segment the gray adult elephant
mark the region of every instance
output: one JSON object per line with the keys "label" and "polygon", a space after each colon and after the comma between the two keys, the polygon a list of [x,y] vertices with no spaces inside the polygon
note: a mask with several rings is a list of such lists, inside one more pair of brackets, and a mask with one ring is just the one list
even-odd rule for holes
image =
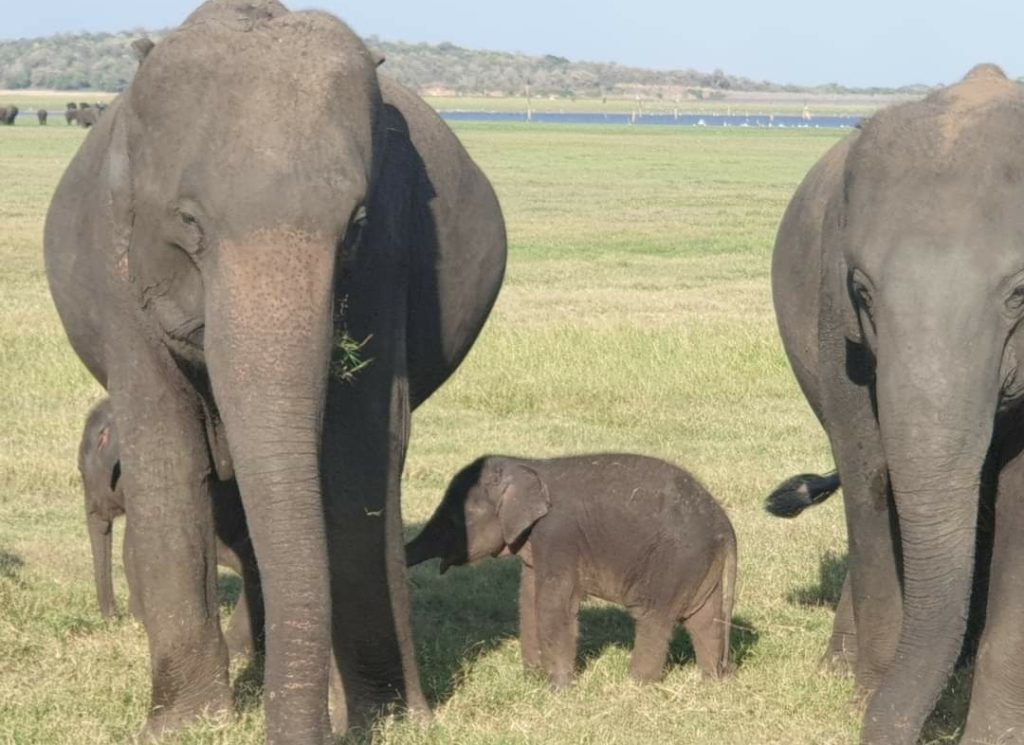
{"label": "gray adult elephant", "polygon": [[[1024,573],[1024,466],[1020,410],[1024,381],[1019,362],[1024,355],[1024,209],[1024,92],[993,65],[980,65],[959,84],[877,114],[823,157],[797,190],[778,232],[772,271],[775,304],[785,348],[802,389],[829,436],[844,490],[850,554],[847,600],[852,603],[856,644],[855,672],[859,687],[872,694],[864,717],[864,743],[913,743],[943,689],[963,642],[972,587],[979,506],[988,485],[998,484],[987,620],[978,652],[964,742],[1024,742],[1024,666],[1021,662]],[[823,492],[838,485],[827,477],[811,486]]]}
{"label": "gray adult elephant", "polygon": [[14,125],[17,116],[19,111],[18,107],[13,105],[5,107],[0,107],[0,123],[7,125]]}
{"label": "gray adult elephant", "polygon": [[84,128],[88,128],[94,126],[100,117],[100,112],[97,108],[84,105],[77,110],[75,119],[79,125]]}
{"label": "gray adult elephant", "polygon": [[[142,579],[142,604],[152,661],[152,705],[146,730],[155,734],[231,706],[226,652],[217,616],[215,544],[209,497],[210,478],[237,478],[260,568],[267,621],[265,689],[268,740],[272,743],[328,743],[328,665],[332,646],[342,674],[348,720],[361,720],[395,701],[425,712],[412,644],[398,495],[412,407],[428,397],[461,362],[482,327],[501,285],[506,253],[504,223],[491,185],[437,115],[411,92],[377,74],[374,58],[343,23],[321,12],[290,13],[274,0],[212,0],[146,54],[131,84],[91,130],[58,187],[46,220],[45,257],[52,294],[73,348],[111,396],[121,435],[128,527]],[[291,113],[267,118],[270,101]],[[363,366],[353,374],[353,339]],[[219,115],[223,101],[231,105],[230,121]]]}

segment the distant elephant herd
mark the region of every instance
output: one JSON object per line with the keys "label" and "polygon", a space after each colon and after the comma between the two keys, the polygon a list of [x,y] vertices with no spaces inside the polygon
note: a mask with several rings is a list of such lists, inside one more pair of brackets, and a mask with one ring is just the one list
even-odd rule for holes
{"label": "distant elephant herd", "polygon": [[[85,129],[93,126],[109,105],[103,103],[73,102],[67,102],[64,114],[66,125],[77,124]],[[14,125],[15,120],[19,113],[19,108],[15,105],[0,107],[0,124],[9,125]],[[47,125],[49,114],[48,109],[40,108],[35,111],[39,125],[43,126]]]}
{"label": "distant elephant herd", "polygon": [[[412,412],[448,379],[470,350],[497,297],[506,268],[506,231],[494,189],[445,124],[419,97],[377,71],[381,62],[344,23],[323,12],[290,12],[275,0],[209,0],[160,43],[143,45],[135,80],[101,118],[98,106],[69,106],[66,121],[93,126],[57,188],[45,224],[45,262],[52,294],[72,347],[109,395],[89,413],[79,454],[100,608],[112,615],[111,522],[123,513],[130,606],[150,637],[152,699],[145,733],[156,736],[233,707],[227,665],[231,654],[264,654],[267,740],[276,745],[330,742],[331,732],[367,724],[395,703],[428,718],[414,655],[406,566],[439,556],[442,568],[512,554],[523,562],[519,612],[523,663],[542,670],[558,690],[573,682],[578,603],[589,594],[625,605],[637,622],[631,673],[639,680],[659,680],[676,623],[691,631],[699,667],[711,678],[734,673],[728,640],[738,570],[736,538],[725,512],[689,472],[641,454],[601,454],[548,459],[483,456],[455,474],[435,514],[412,543],[403,548],[400,487]],[[851,670],[866,701],[862,743],[914,744],[962,652],[975,657],[963,743],[1024,743],[1024,372],[1024,93],[994,65],[979,65],[960,83],[874,115],[829,151],[804,179],[781,220],[771,282],[782,339],[800,387],[829,437],[838,474],[790,478],[769,498],[769,510],[790,517],[842,487],[849,541],[849,569],[828,654],[835,667]],[[243,575],[243,600],[224,634],[218,616],[217,563]],[[231,120],[192,113],[229,96],[239,110]],[[364,363],[352,368],[344,349],[348,339],[361,340]],[[295,115],[267,117],[266,100]]]}

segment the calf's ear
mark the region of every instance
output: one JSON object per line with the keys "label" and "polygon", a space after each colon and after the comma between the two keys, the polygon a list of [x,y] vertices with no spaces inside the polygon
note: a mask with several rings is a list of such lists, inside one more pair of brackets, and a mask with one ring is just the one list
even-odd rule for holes
{"label": "calf's ear", "polygon": [[500,493],[497,510],[498,518],[502,531],[503,539],[507,545],[513,545],[535,523],[548,512],[551,504],[548,490],[537,472],[530,467],[520,464],[508,464],[503,470],[499,485]]}

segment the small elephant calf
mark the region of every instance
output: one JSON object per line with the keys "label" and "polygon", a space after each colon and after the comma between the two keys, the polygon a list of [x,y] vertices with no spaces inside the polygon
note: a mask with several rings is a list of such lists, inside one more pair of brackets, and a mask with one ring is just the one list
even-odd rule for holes
{"label": "small elephant calf", "polygon": [[[88,413],[79,448],[78,463],[83,483],[87,524],[92,550],[94,577],[100,610],[104,618],[116,614],[111,568],[112,560],[112,521],[126,513],[126,498],[120,476],[120,444],[110,398],[103,398]],[[225,637],[231,655],[249,655],[263,650],[263,605],[258,568],[237,486],[234,481],[223,482],[213,481],[211,485],[212,506],[217,537],[217,564],[232,569],[243,578],[243,589]],[[142,612],[139,602],[139,588],[144,580],[133,561],[129,530],[124,543],[124,565],[129,587],[131,613],[141,620]]]}
{"label": "small elephant calf", "polygon": [[417,537],[405,547],[409,566],[440,556],[442,570],[491,556],[515,554],[523,561],[519,601],[522,656],[526,667],[542,667],[556,689],[571,684],[576,652],[579,601],[589,595],[624,605],[636,622],[636,634],[629,672],[639,681],[661,680],[670,642],[677,621],[690,632],[699,667],[712,678],[731,671],[729,641],[736,577],[736,538],[730,521],[716,501],[689,473],[667,462],[639,455],[599,454],[543,460],[485,456],[462,469],[452,480],[438,509]]}

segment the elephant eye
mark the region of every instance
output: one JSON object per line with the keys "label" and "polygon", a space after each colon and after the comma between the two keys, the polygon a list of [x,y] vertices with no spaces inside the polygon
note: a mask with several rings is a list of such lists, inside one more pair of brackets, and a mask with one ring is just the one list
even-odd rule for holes
{"label": "elephant eye", "polygon": [[871,291],[862,273],[855,269],[850,279],[850,284],[851,294],[856,305],[870,316],[873,308],[873,300]]}
{"label": "elephant eye", "polygon": [[1020,313],[1024,308],[1024,285],[1020,285],[1014,288],[1006,302],[1007,309],[1013,313]]}
{"label": "elephant eye", "polygon": [[201,224],[195,215],[179,208],[176,212],[177,220],[181,227],[176,231],[177,237],[174,242],[176,246],[191,256],[198,254],[202,250],[204,236]]}

